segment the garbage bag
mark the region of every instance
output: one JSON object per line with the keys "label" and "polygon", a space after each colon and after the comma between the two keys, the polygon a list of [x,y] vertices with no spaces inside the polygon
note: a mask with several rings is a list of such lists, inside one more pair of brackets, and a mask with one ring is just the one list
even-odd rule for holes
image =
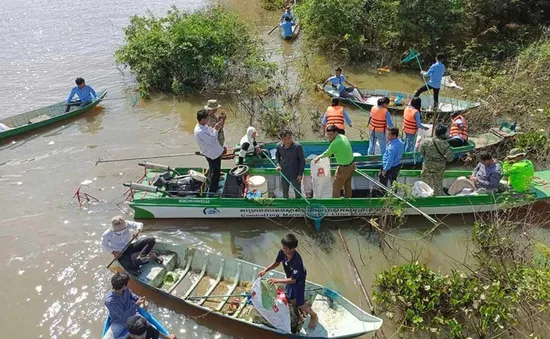
{"label": "garbage bag", "polygon": [[426,183],[422,181],[418,181],[414,183],[412,190],[412,194],[414,197],[418,197],[425,198],[433,196],[434,192],[433,188],[432,188]]}
{"label": "garbage bag", "polygon": [[330,158],[324,158],[319,160],[317,164],[311,163],[311,171],[313,194],[313,198],[332,198],[332,184],[330,162]]}
{"label": "garbage bag", "polygon": [[285,333],[291,333],[291,323],[289,306],[284,291],[273,285],[268,284],[266,280],[262,280],[259,278],[252,284],[251,297],[251,302],[256,309],[273,327]]}

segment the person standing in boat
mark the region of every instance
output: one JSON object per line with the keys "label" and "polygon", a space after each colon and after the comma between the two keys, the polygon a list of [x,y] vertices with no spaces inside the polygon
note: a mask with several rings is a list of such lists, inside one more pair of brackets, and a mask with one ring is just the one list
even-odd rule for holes
{"label": "person standing in boat", "polygon": [[[300,184],[305,167],[305,160],[303,147],[300,144],[293,141],[291,130],[284,130],[280,136],[281,140],[276,147],[276,163],[277,165],[276,170],[281,172],[286,178],[282,180],[282,189],[284,198],[289,198],[289,190],[291,184],[296,191],[294,196],[299,197]],[[289,184],[286,179],[290,180]]]}
{"label": "person standing in boat", "polygon": [[458,112],[453,112],[451,115],[451,129],[449,134],[448,143],[453,147],[458,147],[462,146],[467,145],[468,141],[468,130],[467,123],[464,117]]}
{"label": "person standing in boat", "polygon": [[125,339],[156,339],[160,338],[167,339],[177,339],[177,337],[173,334],[166,335],[157,330],[155,327],[148,323],[146,319],[140,315],[134,315],[128,319],[127,324],[128,335]]}
{"label": "person standing in boat", "polygon": [[454,154],[449,144],[445,140],[447,129],[444,125],[438,125],[435,129],[435,137],[431,138],[426,138],[419,147],[419,151],[423,158],[421,177],[423,181],[433,188],[434,192],[434,195],[443,195],[442,185],[443,177],[447,162],[451,162],[454,158]]}
{"label": "person standing in boat", "polygon": [[381,171],[379,175],[379,180],[382,185],[387,186],[389,181],[390,187],[397,178],[400,170],[402,166],[401,163],[401,159],[404,152],[404,145],[403,141],[399,137],[399,130],[396,128],[390,128],[388,134],[387,141],[388,139],[387,147],[383,156],[382,162],[383,164]]}
{"label": "person standing in boat", "polygon": [[342,187],[344,190],[344,195],[347,199],[352,197],[352,187],[351,183],[352,175],[355,169],[354,157],[352,147],[347,137],[338,133],[338,127],[334,125],[329,125],[327,128],[326,134],[330,142],[328,149],[323,153],[314,159],[313,162],[316,163],[323,158],[334,156],[338,165],[335,175],[333,185],[333,198],[340,198]]}
{"label": "person standing in boat", "polygon": [[430,67],[427,72],[421,71],[421,76],[427,76],[430,78],[428,83],[419,88],[414,95],[414,97],[418,97],[424,92],[429,90],[433,91],[433,99],[434,103],[433,106],[433,110],[438,109],[438,105],[439,93],[441,85],[441,81],[443,76],[445,72],[445,67],[443,63],[445,56],[441,53],[436,54],[436,62]]}
{"label": "person standing in boat", "polygon": [[[310,316],[310,320],[308,328],[312,329],[318,324],[318,317],[309,304],[305,300],[305,291],[307,272],[305,268],[301,257],[297,250],[298,240],[294,234],[288,233],[281,240],[282,249],[278,253],[275,262],[257,274],[261,278],[268,272],[276,268],[282,263],[286,275],[286,279],[281,279],[271,278],[267,281],[272,284],[286,284],[286,296],[292,305],[296,305],[299,309]],[[334,134],[337,135],[336,131]]]}
{"label": "person standing in boat", "polygon": [[256,140],[258,136],[257,130],[254,127],[250,126],[247,129],[247,133],[241,138],[240,143],[240,150],[238,156],[238,164],[242,166],[244,159],[247,155],[252,155],[257,154],[259,157],[261,154],[261,149]]}
{"label": "person standing in boat", "polygon": [[369,142],[368,155],[374,155],[376,148],[377,141],[380,147],[381,154],[384,154],[386,149],[386,130],[389,128],[393,128],[393,123],[391,119],[391,115],[387,107],[389,103],[389,100],[384,100],[387,98],[379,98],[377,102],[377,106],[371,108],[370,115],[368,120],[368,124],[370,131]]}
{"label": "person standing in boat", "polygon": [[[360,102],[365,102],[363,94],[358,90],[356,86],[349,82],[346,77],[342,73],[342,69],[338,67],[335,70],[335,75],[330,77],[322,84],[321,89],[324,90],[324,88],[328,82],[331,82],[333,88],[337,90],[341,98],[354,98]],[[343,86],[347,83],[350,87]]]}
{"label": "person standing in boat", "polygon": [[[122,216],[114,216],[111,221],[111,227],[104,232],[102,236],[101,243],[104,250],[110,253],[117,259],[124,268],[130,271],[134,271],[139,270],[139,267],[151,260],[155,260],[159,263],[162,263],[162,259],[158,257],[152,250],[156,242],[155,237],[146,237],[130,244],[131,241],[138,238],[143,228],[143,223],[125,220]],[[135,228],[136,231],[131,236],[129,228]],[[130,245],[126,248],[129,243]]]}
{"label": "person standing in boat", "polygon": [[208,113],[208,126],[214,128],[218,122],[222,121],[221,127],[218,132],[218,141],[223,148],[225,142],[224,129],[223,129],[227,116],[224,110],[218,115],[216,114],[219,108],[221,107],[215,99],[207,100],[207,105],[204,106],[204,108]]}
{"label": "person standing in boat", "polygon": [[405,146],[405,152],[413,152],[415,147],[416,141],[417,132],[419,128],[426,130],[430,129],[423,125],[421,121],[421,115],[420,111],[421,105],[421,98],[416,97],[411,100],[410,105],[405,108],[403,118],[403,134]]}
{"label": "person standing in boat", "polygon": [[340,106],[340,99],[337,97],[333,97],[331,100],[331,106],[328,107],[322,119],[322,126],[324,136],[326,133],[326,129],[327,125],[334,125],[338,127],[338,133],[345,135],[345,123],[352,127],[352,121],[344,107]]}
{"label": "person standing in boat", "polygon": [[[66,101],[67,106],[65,112],[69,112],[71,107],[77,105],[80,107],[84,107],[92,103],[97,97],[95,90],[90,86],[86,84],[83,78],[80,77],[75,80],[76,85],[71,91]],[[76,94],[80,100],[77,102],[70,102]]]}
{"label": "person standing in boat", "polygon": [[288,38],[292,37],[293,35],[293,30],[292,28],[297,24],[291,20],[293,18],[286,16],[283,21],[280,22],[280,29],[281,27],[283,33],[283,37]]}
{"label": "person standing in boat", "polygon": [[210,180],[209,193],[214,195],[217,191],[221,174],[221,164],[222,156],[225,150],[220,144],[218,137],[218,133],[224,123],[224,119],[217,122],[214,128],[208,126],[208,112],[204,109],[197,111],[197,123],[194,129],[194,136],[201,152],[207,160],[209,165],[209,171],[208,171]]}

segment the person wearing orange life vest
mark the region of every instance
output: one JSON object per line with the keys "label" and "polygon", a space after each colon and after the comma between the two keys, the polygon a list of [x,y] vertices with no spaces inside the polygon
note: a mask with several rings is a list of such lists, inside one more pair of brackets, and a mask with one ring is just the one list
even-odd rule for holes
{"label": "person wearing orange life vest", "polygon": [[348,114],[343,107],[339,105],[340,100],[336,97],[332,97],[331,106],[327,108],[327,110],[324,115],[322,119],[322,124],[323,134],[327,133],[326,132],[326,127],[329,125],[336,125],[338,129],[338,133],[345,135],[345,122],[348,126],[352,127],[352,122]]}
{"label": "person wearing orange life vest", "polygon": [[451,121],[452,121],[450,130],[449,137],[446,141],[453,147],[458,147],[466,145],[468,141],[467,123],[463,116],[458,112],[453,112],[451,115]]}
{"label": "person wearing orange life vest", "polygon": [[376,148],[377,141],[380,147],[381,154],[384,154],[386,149],[386,129],[393,128],[393,123],[391,119],[391,116],[387,107],[389,103],[389,98],[380,98],[377,102],[377,106],[372,108],[369,116],[368,125],[370,129],[369,146],[368,151],[368,155],[374,155]]}
{"label": "person wearing orange life vest", "polygon": [[405,145],[405,152],[413,152],[415,147],[416,139],[417,132],[419,128],[426,130],[430,129],[421,123],[421,116],[420,112],[421,104],[421,98],[413,98],[410,103],[410,105],[405,108],[403,118],[403,138]]}

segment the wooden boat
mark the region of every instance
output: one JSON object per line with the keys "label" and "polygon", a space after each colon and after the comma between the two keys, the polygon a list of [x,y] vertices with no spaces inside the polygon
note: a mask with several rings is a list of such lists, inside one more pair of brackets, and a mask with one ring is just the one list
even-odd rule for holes
{"label": "wooden boat", "polygon": [[[470,137],[468,144],[464,146],[452,148],[456,159],[460,158],[470,151],[478,150],[499,144],[505,140],[514,136],[515,132],[492,128],[490,132]],[[382,162],[382,155],[368,155],[369,140],[357,140],[355,141],[350,141],[352,146],[355,157],[354,160],[358,168],[381,168]],[[272,168],[275,157],[276,147],[279,142],[270,142],[263,144],[262,149],[269,152],[272,161],[264,157],[252,156],[247,156],[244,160],[244,164],[251,167],[264,168]],[[306,167],[308,167],[312,159],[326,150],[330,143],[327,141],[299,141],[303,148],[306,159]],[[413,153],[403,153],[401,164],[406,168],[410,168],[418,166],[422,164],[423,158],[421,154],[417,152]],[[335,158],[331,157],[331,165],[337,165]]]}
{"label": "wooden boat", "polygon": [[[342,102],[357,108],[368,110],[377,105],[378,98],[389,97],[392,101],[388,109],[393,113],[402,113],[406,106],[415,95],[412,93],[403,93],[394,91],[390,91],[378,89],[360,89],[361,93],[367,97],[365,101],[361,102],[354,98],[341,98],[341,102]],[[463,100],[440,96],[439,99],[438,111],[441,113],[462,112],[479,106],[479,103],[471,102]],[[433,113],[433,98],[428,92],[424,92],[420,97],[422,101],[422,105],[421,112]],[[339,97],[339,92],[328,83],[323,89],[324,92],[331,97]],[[399,106],[395,104],[394,101],[401,97]]]}
{"label": "wooden boat", "polygon": [[297,24],[292,27],[293,34],[291,36],[287,36],[283,35],[283,31],[280,26],[279,29],[280,35],[283,40],[292,41],[299,35],[300,31],[300,23],[298,18],[294,16],[294,14],[293,13],[294,20],[296,23]]}
{"label": "wooden boat", "polygon": [[99,104],[99,102],[107,95],[107,90],[97,92],[97,99],[90,104],[82,108],[76,107],[72,107],[69,112],[65,112],[66,106],[66,102],[65,101],[13,116],[0,120],[1,123],[9,127],[10,129],[0,132],[0,140],[13,136],[67,119],[86,113]]}
{"label": "wooden boat", "polygon": [[[213,196],[201,195],[199,191],[184,191],[171,190],[167,193],[163,187],[152,186],[162,173],[154,170],[147,170],[142,183],[124,184],[133,188],[131,206],[137,219],[162,218],[281,218],[309,217],[313,219],[327,217],[372,216],[389,213],[386,198],[373,196],[375,185],[365,175],[376,179],[380,170],[365,169],[354,172],[352,180],[353,198],[320,198],[294,199],[274,198],[276,189],[280,187],[282,179],[279,172],[271,168],[250,168],[247,174],[242,177],[242,183],[226,170],[222,170],[222,178],[218,192]],[[550,170],[536,172],[531,189],[523,193],[511,191],[494,194],[480,194],[460,196],[435,196],[427,198],[406,198],[415,207],[430,215],[476,213],[530,204],[538,200],[544,200],[550,198]],[[266,198],[249,199],[245,193],[249,176],[263,176],[267,184]],[[421,170],[401,170],[398,179],[400,183],[412,186],[421,176]],[[444,173],[443,187],[449,187],[458,177],[471,175],[471,171],[461,170],[449,170]],[[310,169],[305,169],[301,190],[306,197],[312,196],[311,177]],[[418,210],[405,206],[403,211],[404,215],[419,215]],[[180,174],[187,174],[190,168],[177,168],[173,170]],[[170,173],[171,180],[176,177],[176,173]]]}
{"label": "wooden boat", "polygon": [[[169,335],[169,333],[162,325],[157,319],[144,309],[142,308],[138,308],[138,313],[142,316],[152,325],[160,332],[166,335]],[[104,337],[109,329],[111,325],[111,319],[108,315],[105,321],[101,337]]]}
{"label": "wooden boat", "polygon": [[[218,323],[228,320],[236,325],[240,324],[254,338],[264,337],[268,334],[290,338],[355,338],[367,333],[375,331],[382,325],[382,320],[369,314],[338,293],[315,283],[306,282],[306,299],[318,315],[320,323],[312,330],[308,329],[309,317],[296,334],[286,333],[265,324],[253,322],[255,316],[254,307],[248,303],[247,295],[258,274],[264,267],[245,261],[227,257],[179,244],[175,244],[164,241],[157,241],[154,248],[163,260],[163,264],[149,263],[141,267],[141,272],[138,276],[128,273],[133,281],[160,299],[169,301],[175,311],[183,308],[201,311],[204,315],[213,318]],[[266,274],[265,278],[285,278],[284,272],[272,271]],[[125,270],[119,263],[116,270]],[[168,275],[170,282],[166,282]]]}

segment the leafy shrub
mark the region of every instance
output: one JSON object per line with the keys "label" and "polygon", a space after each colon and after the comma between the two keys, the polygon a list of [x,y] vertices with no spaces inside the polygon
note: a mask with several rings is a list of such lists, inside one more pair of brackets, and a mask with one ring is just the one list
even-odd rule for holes
{"label": "leafy shrub", "polygon": [[190,14],[173,7],[165,17],[155,17],[150,13],[146,16],[134,16],[125,31],[126,44],[114,54],[117,62],[129,67],[139,83],[141,93],[145,95],[151,91],[172,92],[179,94],[195,91],[202,91],[243,89],[263,82],[272,75],[274,65],[266,61],[263,47],[248,25],[234,13],[215,8],[195,12]]}
{"label": "leafy shrub", "polygon": [[286,1],[284,0],[261,0],[261,7],[267,10],[277,10],[282,9],[285,7]]}

